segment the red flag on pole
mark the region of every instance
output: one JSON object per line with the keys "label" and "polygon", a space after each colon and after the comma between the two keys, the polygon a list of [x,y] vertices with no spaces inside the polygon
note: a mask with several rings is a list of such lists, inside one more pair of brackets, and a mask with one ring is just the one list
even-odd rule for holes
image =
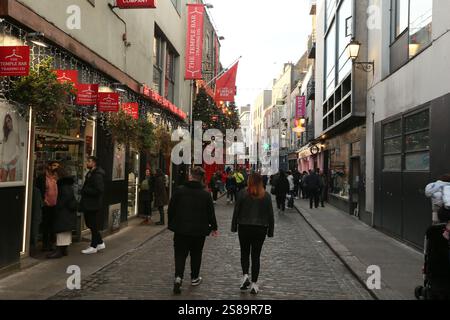
{"label": "red flag on pole", "polygon": [[216,86],[215,101],[217,102],[221,101],[226,102],[233,102],[236,95],[236,81],[238,66],[238,61],[237,63],[219,78],[218,78],[216,82]]}

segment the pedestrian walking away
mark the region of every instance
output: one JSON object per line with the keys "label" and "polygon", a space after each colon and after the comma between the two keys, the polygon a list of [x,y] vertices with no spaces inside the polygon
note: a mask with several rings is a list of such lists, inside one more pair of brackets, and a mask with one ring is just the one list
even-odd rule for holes
{"label": "pedestrian walking away", "polygon": [[278,177],[274,178],[275,183],[274,190],[276,197],[277,206],[278,210],[278,213],[284,213],[286,208],[286,197],[289,192],[289,182],[284,171],[280,170]]}
{"label": "pedestrian walking away", "polygon": [[313,209],[313,204],[315,208],[319,207],[320,196],[321,184],[320,178],[315,171],[311,171],[309,175],[304,179],[304,183],[305,189],[306,189],[309,196],[310,204],[310,208]]}
{"label": "pedestrian walking away", "polygon": [[228,174],[228,176],[226,182],[227,198],[227,202],[228,204],[233,203],[236,197],[237,185],[236,179],[232,171],[231,170]]}
{"label": "pedestrian walking away", "polygon": [[294,203],[295,193],[294,195],[295,186],[294,177],[291,171],[288,171],[287,176],[288,174],[287,178],[289,183],[288,203],[287,207],[290,209],[293,209],[294,207]]}
{"label": "pedestrian walking away", "polygon": [[55,234],[52,228],[53,223],[56,212],[57,199],[58,197],[57,172],[60,165],[57,161],[50,161],[47,166],[45,173],[36,178],[36,186],[40,191],[44,205],[42,209],[42,220],[41,224],[42,236],[42,251],[52,251],[55,240]]}
{"label": "pedestrian walking away", "polygon": [[[240,286],[240,291],[247,291],[250,287],[250,293],[255,294],[259,292],[258,280],[260,272],[260,258],[263,245],[267,236],[272,238],[274,234],[274,216],[271,195],[264,190],[263,184],[263,180],[260,174],[255,173],[249,176],[247,189],[240,192],[233,214],[231,232],[238,232],[241,251],[241,264],[243,276]],[[249,278],[250,260],[251,255],[251,283]]]}
{"label": "pedestrian walking away", "polygon": [[180,294],[183,281],[186,261],[188,255],[190,255],[191,269],[191,286],[198,286],[202,281],[200,273],[204,243],[208,235],[218,236],[218,228],[216,219],[214,205],[210,193],[206,190],[202,182],[206,173],[201,167],[197,167],[192,170],[189,180],[185,185],[178,188],[174,193],[170,201],[168,211],[168,227],[174,234],[175,274],[175,278],[173,290],[174,294]]}
{"label": "pedestrian walking away", "polygon": [[50,259],[57,259],[68,255],[68,248],[72,243],[72,231],[76,228],[77,210],[77,202],[75,196],[73,186],[75,182],[74,176],[73,178],[63,166],[58,169],[58,195],[56,209],[52,228],[56,234],[56,249],[46,257]]}
{"label": "pedestrian walking away", "polygon": [[165,214],[164,207],[169,204],[167,203],[169,202],[168,195],[166,187],[166,181],[165,176],[162,171],[161,169],[157,169],[156,175],[154,181],[154,192],[155,190],[154,199],[154,206],[157,207],[160,215],[160,220],[157,224],[156,222],[155,225],[165,225]]}
{"label": "pedestrian walking away", "polygon": [[140,200],[141,206],[140,213],[146,218],[141,224],[148,225],[153,224],[151,219],[152,209],[152,205],[154,194],[154,184],[153,177],[150,169],[146,169],[146,176],[142,181],[140,185]]}
{"label": "pedestrian walking away", "polygon": [[88,158],[87,165],[88,172],[86,175],[85,182],[81,191],[81,198],[79,206],[79,211],[84,213],[85,221],[87,226],[91,232],[91,243],[89,247],[81,252],[84,254],[94,254],[106,248],[105,244],[99,232],[98,221],[103,202],[104,186],[104,181],[105,171],[98,166],[98,158],[93,156]]}

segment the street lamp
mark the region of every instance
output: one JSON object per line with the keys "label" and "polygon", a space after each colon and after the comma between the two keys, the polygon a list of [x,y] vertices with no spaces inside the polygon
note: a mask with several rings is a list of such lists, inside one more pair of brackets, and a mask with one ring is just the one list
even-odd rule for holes
{"label": "street lamp", "polygon": [[354,38],[352,38],[351,42],[348,44],[346,49],[348,57],[352,60],[354,65],[358,68],[363,70],[366,72],[374,72],[374,61],[370,62],[358,62],[356,61],[359,55],[361,46],[361,43]]}

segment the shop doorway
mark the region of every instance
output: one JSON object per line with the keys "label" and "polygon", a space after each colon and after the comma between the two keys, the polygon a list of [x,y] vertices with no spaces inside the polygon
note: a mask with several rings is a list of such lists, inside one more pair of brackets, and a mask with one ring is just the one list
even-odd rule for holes
{"label": "shop doorway", "polygon": [[[55,134],[42,131],[36,131],[34,146],[34,164],[33,185],[36,185],[36,179],[40,176],[45,175],[47,164],[51,161],[57,161],[66,168],[67,172],[75,178],[74,192],[78,202],[80,199],[80,192],[83,185],[85,170],[84,166],[85,160],[85,140],[76,135],[75,137]],[[78,221],[76,230],[73,230],[73,241],[81,241],[81,231],[87,228],[82,220],[81,214],[78,214]],[[42,241],[42,221],[32,219],[32,224],[40,224],[32,226],[32,230],[37,230],[37,234],[33,242],[37,240],[38,243]],[[36,248],[41,247],[34,242]]]}
{"label": "shop doorway", "polygon": [[128,218],[138,216],[138,193],[140,170],[140,156],[138,152],[132,149],[129,151],[128,162],[128,193],[127,208],[128,214]]}
{"label": "shop doorway", "polygon": [[350,164],[350,173],[351,171],[350,180],[350,206],[351,214],[359,218],[360,214],[360,194],[361,178],[360,161],[360,157],[352,157]]}

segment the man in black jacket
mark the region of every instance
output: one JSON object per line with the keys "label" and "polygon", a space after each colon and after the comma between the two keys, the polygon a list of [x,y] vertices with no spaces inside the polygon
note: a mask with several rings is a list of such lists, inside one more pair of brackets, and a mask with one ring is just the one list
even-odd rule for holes
{"label": "man in black jacket", "polygon": [[320,194],[321,188],[322,186],[320,178],[316,171],[311,171],[309,175],[305,178],[303,183],[305,188],[307,191],[309,197],[310,203],[310,208],[313,209],[313,201],[314,203],[315,208],[319,208]]}
{"label": "man in black jacket", "polygon": [[101,237],[98,227],[97,219],[103,202],[104,182],[105,171],[101,168],[97,167],[98,159],[92,156],[88,158],[87,165],[88,172],[85,179],[85,182],[81,191],[80,211],[84,213],[85,221],[87,226],[91,231],[91,246],[81,252],[84,254],[94,254],[101,250],[105,249],[105,244]]}
{"label": "man in black jacket", "polygon": [[199,276],[201,264],[203,247],[205,242],[206,236],[210,235],[214,236],[218,236],[214,205],[210,193],[206,191],[202,182],[204,178],[205,172],[201,167],[195,167],[192,172],[188,183],[176,190],[169,204],[168,215],[169,220],[168,227],[174,234],[175,266],[175,280],[173,292],[176,294],[181,294],[181,287],[184,274],[186,258],[190,253],[191,261],[191,286],[198,286],[203,279]]}

